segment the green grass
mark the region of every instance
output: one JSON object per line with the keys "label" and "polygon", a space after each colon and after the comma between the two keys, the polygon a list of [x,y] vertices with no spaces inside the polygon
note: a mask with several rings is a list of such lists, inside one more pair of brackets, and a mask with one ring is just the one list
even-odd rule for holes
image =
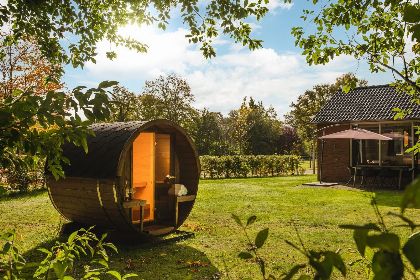
{"label": "green grass", "polygon": [[[113,257],[111,263],[112,268],[138,273],[142,279],[184,279],[190,275],[194,279],[214,279],[219,275],[226,279],[227,270],[231,279],[257,278],[257,270],[254,264],[248,263],[237,258],[237,253],[244,249],[245,238],[231,217],[232,212],[245,219],[252,214],[258,215],[258,220],[252,227],[252,234],[265,227],[270,229],[269,239],[260,252],[268,260],[268,268],[273,274],[278,275],[287,270],[294,264],[303,260],[301,255],[286,244],[283,240],[297,241],[294,224],[300,233],[306,246],[315,249],[340,250],[347,264],[359,258],[350,232],[337,227],[341,224],[357,224],[375,221],[374,213],[369,203],[369,192],[342,189],[301,187],[302,183],[315,180],[314,176],[218,180],[202,180],[194,209],[181,229],[195,233],[195,237],[183,241],[151,246],[143,244],[131,245],[116,244],[120,249],[120,255]],[[0,226],[3,230],[16,229],[20,246],[30,258],[34,255],[34,249],[57,238],[62,220],[49,201],[48,195],[45,191],[26,196],[0,199]],[[397,211],[401,193],[390,191],[379,191],[376,195],[381,212]],[[349,279],[363,279],[366,275],[364,269],[361,265],[350,267]],[[408,214],[418,223],[420,222],[420,210],[409,210]],[[390,226],[398,221],[386,215],[385,220]],[[409,233],[401,231],[406,239]]]}

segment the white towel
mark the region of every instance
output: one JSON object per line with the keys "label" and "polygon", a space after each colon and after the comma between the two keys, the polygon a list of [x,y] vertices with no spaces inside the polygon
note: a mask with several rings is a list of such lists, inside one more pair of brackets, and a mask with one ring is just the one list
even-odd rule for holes
{"label": "white towel", "polygon": [[188,191],[186,187],[182,184],[173,184],[170,188],[168,192],[169,195],[182,196],[187,195]]}

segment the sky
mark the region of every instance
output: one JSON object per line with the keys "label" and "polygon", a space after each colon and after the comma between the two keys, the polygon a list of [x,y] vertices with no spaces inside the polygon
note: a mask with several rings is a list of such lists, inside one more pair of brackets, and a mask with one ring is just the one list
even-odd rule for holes
{"label": "sky", "polygon": [[294,46],[294,39],[290,32],[293,26],[311,27],[299,20],[306,1],[296,1],[291,5],[284,5],[281,0],[274,0],[269,3],[270,12],[261,22],[253,23],[254,29],[253,36],[264,41],[262,49],[251,51],[224,37],[218,38],[215,43],[217,56],[209,60],[204,59],[197,45],[189,44],[185,36],[187,32],[181,21],[178,11],[172,13],[173,18],[168,29],[164,31],[152,26],[123,26],[120,31],[122,35],[129,35],[149,45],[148,53],[137,53],[123,47],[113,48],[117,53],[117,58],[112,61],[106,58],[105,54],[112,47],[109,42],[98,42],[98,55],[95,63],[87,63],[83,69],[74,69],[68,66],[63,81],[71,88],[79,85],[94,86],[104,80],[115,80],[135,93],[141,93],[145,81],[154,79],[161,75],[174,73],[186,78],[196,99],[194,106],[199,109],[207,108],[212,111],[217,111],[226,115],[229,111],[238,107],[246,96],[262,101],[264,105],[274,107],[280,118],[290,110],[289,106],[301,93],[317,84],[334,82],[336,78],[345,73],[351,72],[368,81],[370,85],[386,84],[394,79],[389,73],[373,74],[369,72],[366,62],[357,60],[347,56],[341,56],[325,66],[308,66],[299,48]]}

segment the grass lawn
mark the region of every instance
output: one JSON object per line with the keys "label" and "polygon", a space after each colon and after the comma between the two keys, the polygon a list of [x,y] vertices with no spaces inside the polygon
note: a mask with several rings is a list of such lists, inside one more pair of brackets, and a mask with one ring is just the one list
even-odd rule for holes
{"label": "grass lawn", "polygon": [[[151,246],[143,244],[131,245],[116,244],[120,249],[120,255],[112,257],[111,267],[121,270],[125,270],[139,274],[141,279],[185,279],[189,276],[193,279],[216,279],[220,276],[225,280],[227,271],[231,279],[257,279],[257,270],[254,264],[237,259],[237,253],[244,249],[245,238],[231,217],[231,213],[235,213],[244,219],[254,213],[259,217],[252,227],[253,234],[265,227],[270,228],[269,239],[260,252],[267,259],[269,271],[278,276],[295,264],[303,260],[301,255],[285,243],[285,239],[298,243],[293,224],[296,226],[308,248],[335,250],[340,249],[345,261],[349,263],[358,259],[351,232],[337,228],[339,224],[363,223],[375,220],[375,215],[369,203],[371,193],[365,191],[324,188],[300,187],[301,183],[316,180],[312,175],[302,176],[267,178],[216,180],[202,180],[195,206],[190,216],[181,229],[195,233],[195,237],[183,241]],[[0,226],[2,230],[16,229],[18,236],[18,242],[29,258],[34,256],[34,249],[59,237],[60,227],[64,222],[51,204],[47,192],[38,192],[33,194],[16,198],[0,198]],[[392,191],[378,191],[377,198],[380,209],[384,214],[390,211],[397,212],[401,193]],[[365,270],[360,264],[350,268],[349,279],[366,279]],[[420,224],[420,210],[409,210],[409,216]],[[385,220],[389,225],[395,224],[397,220],[386,215]],[[404,236],[408,238],[409,232],[404,232]],[[336,271],[335,276],[340,277]]]}

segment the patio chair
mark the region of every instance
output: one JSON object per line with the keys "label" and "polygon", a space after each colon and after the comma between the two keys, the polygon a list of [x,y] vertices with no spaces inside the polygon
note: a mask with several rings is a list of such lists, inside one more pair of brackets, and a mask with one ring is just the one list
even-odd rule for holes
{"label": "patio chair", "polygon": [[349,170],[350,177],[346,184],[347,185],[349,185],[353,180],[353,187],[355,187],[356,179],[356,177],[361,176],[360,170],[357,169],[352,166],[348,165],[350,166],[347,166],[348,172]]}

